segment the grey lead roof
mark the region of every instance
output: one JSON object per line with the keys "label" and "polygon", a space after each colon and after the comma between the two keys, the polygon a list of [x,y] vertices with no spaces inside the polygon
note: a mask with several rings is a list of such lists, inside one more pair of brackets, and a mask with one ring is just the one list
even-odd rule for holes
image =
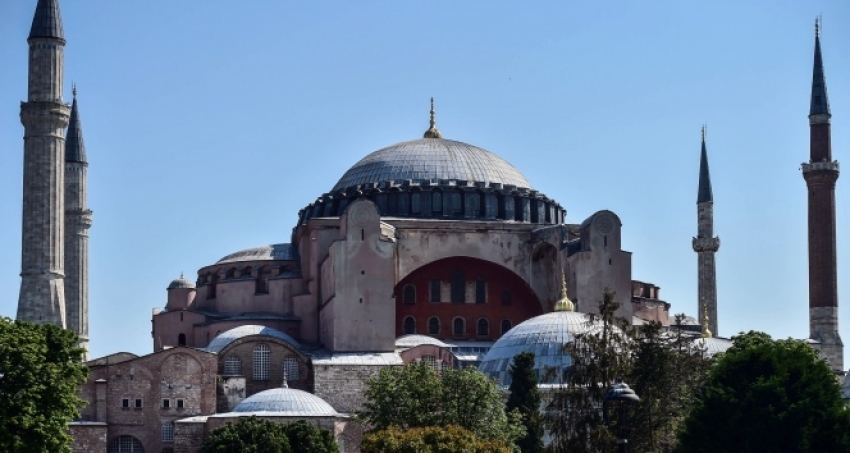
{"label": "grey lead roof", "polygon": [[260,336],[274,338],[281,340],[289,344],[296,349],[300,349],[300,344],[294,339],[288,335],[276,329],[259,325],[243,325],[226,331],[216,336],[209,344],[205,350],[209,352],[219,353],[236,340],[250,336]]}
{"label": "grey lead roof", "polygon": [[233,411],[239,413],[273,413],[279,416],[316,416],[335,417],[340,415],[332,406],[319,397],[304,391],[290,388],[276,388],[257,393],[245,399],[236,406]]}
{"label": "grey lead roof", "polygon": [[79,115],[75,88],[68,129],[66,137],[65,162],[71,162],[87,163],[86,156],[85,147]]}
{"label": "grey lead roof", "polygon": [[531,185],[517,169],[500,157],[479,147],[456,141],[436,138],[423,138],[393,145],[371,153],[359,161],[346,172],[333,188],[334,191],[368,183],[378,183],[384,181],[423,180],[457,180],[473,182],[498,183],[531,189]]}
{"label": "grey lead roof", "polygon": [[275,260],[291,260],[295,258],[291,244],[285,243],[274,244],[253,248],[243,250],[229,254],[217,261],[216,264],[222,264],[236,262],[252,261]]}
{"label": "grey lead roof", "polygon": [[703,134],[702,142],[700,163],[698,196],[697,203],[708,202],[713,201],[713,196],[710,178],[705,139]]}
{"label": "grey lead roof", "polygon": [[819,26],[816,22],[816,34],[813,73],[812,90],[810,109],[810,115],[823,114],[830,114],[830,110],[828,101],[826,84],[819,37]]}
{"label": "grey lead roof", "polygon": [[56,38],[64,40],[64,36],[58,0],[39,0],[37,5],[32,24],[29,38],[43,37]]}

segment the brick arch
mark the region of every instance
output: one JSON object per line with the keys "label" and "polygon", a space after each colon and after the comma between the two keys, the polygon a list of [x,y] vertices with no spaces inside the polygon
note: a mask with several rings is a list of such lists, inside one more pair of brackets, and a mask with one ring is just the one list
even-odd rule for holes
{"label": "brick arch", "polygon": [[[522,278],[509,269],[491,262],[469,257],[452,257],[430,263],[417,269],[398,282],[395,288],[396,300],[396,336],[404,335],[404,320],[408,317],[414,317],[417,321],[417,332],[428,335],[427,322],[432,317],[438,318],[441,326],[439,338],[449,339],[494,340],[500,336],[499,330],[490,326],[489,334],[485,336],[478,336],[474,324],[479,318],[496,319],[509,319],[514,326],[525,320],[543,313],[542,305],[532,289]],[[466,287],[464,303],[451,302],[451,288],[453,277],[462,272]],[[403,298],[399,296],[407,285],[412,285],[416,291],[416,305],[404,304]],[[457,317],[464,317],[467,325],[465,335],[459,336],[453,335],[453,320]],[[432,280],[440,281],[441,302],[431,302]],[[485,286],[484,303],[476,303],[476,282],[483,279]],[[511,295],[509,305],[503,302],[503,291],[508,291]]]}
{"label": "brick arch", "polygon": [[[313,370],[312,363],[307,356],[291,344],[278,338],[260,335],[251,335],[236,340],[220,351],[218,355],[219,359],[218,373],[223,375],[226,357],[234,356],[241,360],[241,368],[246,378],[246,397],[261,391],[280,387],[283,381],[283,362],[286,357],[295,357],[298,363],[299,373],[299,379],[286,381],[289,387],[310,392],[313,392]],[[270,363],[269,368],[270,374],[268,380],[256,380],[252,379],[253,362],[254,358],[253,353],[254,347],[262,343],[270,347]]]}

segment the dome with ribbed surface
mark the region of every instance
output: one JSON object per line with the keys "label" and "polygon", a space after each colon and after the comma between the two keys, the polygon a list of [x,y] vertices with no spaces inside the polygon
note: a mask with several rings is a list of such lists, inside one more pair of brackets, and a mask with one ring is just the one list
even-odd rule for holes
{"label": "dome with ribbed surface", "polygon": [[196,288],[195,283],[189,280],[184,278],[182,274],[179,278],[174,280],[168,285],[167,289],[188,288],[192,289]]}
{"label": "dome with ribbed surface", "polygon": [[533,352],[535,356],[534,368],[540,383],[554,382],[572,362],[570,356],[564,352],[563,345],[573,341],[576,334],[601,329],[601,322],[591,321],[590,316],[584,313],[565,311],[557,311],[532,318],[519,324],[506,333],[492,346],[479,365],[479,370],[498,381],[500,385],[509,386],[511,381],[509,369],[515,355],[524,352]]}
{"label": "dome with ribbed surface", "polygon": [[707,338],[699,338],[693,342],[698,349],[704,349],[707,356],[713,356],[719,353],[725,352],[727,350],[733,345],[732,341],[728,339],[713,337]]}
{"label": "dome with ribbed surface", "polygon": [[260,325],[243,325],[218,334],[210,343],[206,349],[207,351],[217,353],[224,349],[233,342],[239,339],[250,336],[262,336],[279,339],[289,344],[295,348],[300,348],[300,344],[290,336],[276,329]]}
{"label": "dome with ribbed surface", "polygon": [[297,416],[306,417],[315,416],[336,417],[340,414],[329,404],[319,397],[304,391],[285,387],[262,391],[247,398],[238,404],[233,411],[239,413],[255,413],[259,412],[270,413],[281,416]]}
{"label": "dome with ribbed surface", "polygon": [[457,141],[435,138],[424,138],[393,145],[371,153],[349,169],[335,185],[333,191],[370,183],[376,184],[386,181],[457,180],[493,184],[497,183],[530,189],[531,185],[517,169],[500,157],[484,149]]}

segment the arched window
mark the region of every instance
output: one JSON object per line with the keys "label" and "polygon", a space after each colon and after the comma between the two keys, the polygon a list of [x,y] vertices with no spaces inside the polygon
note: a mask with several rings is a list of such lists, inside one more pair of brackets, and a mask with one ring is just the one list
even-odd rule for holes
{"label": "arched window", "polygon": [[409,316],[404,319],[403,326],[403,333],[407,335],[416,333],[416,322],[414,317]]}
{"label": "arched window", "polygon": [[253,350],[253,380],[269,380],[270,376],[270,350],[268,346],[264,344],[258,344]]}
{"label": "arched window", "polygon": [[207,292],[207,298],[210,299],[216,298],[216,288],[218,280],[218,273],[212,273],[208,275],[208,283],[209,281]]}
{"label": "arched window", "polygon": [[186,338],[185,334],[181,333],[178,336],[178,346],[185,346],[186,344]]}
{"label": "arched window", "polygon": [[459,317],[454,319],[453,324],[453,335],[458,336],[464,335],[465,333],[465,321],[463,318]]}
{"label": "arched window", "polygon": [[431,317],[428,322],[428,334],[431,335],[439,335],[440,333],[440,323],[438,318],[436,317]]}
{"label": "arched window", "polygon": [[442,210],[442,193],[439,191],[433,191],[432,194],[432,211],[437,215],[441,214]]}
{"label": "arched window", "polygon": [[258,294],[268,294],[269,290],[269,281],[271,274],[271,270],[269,266],[264,266],[258,270],[258,277],[255,283],[255,292]]}
{"label": "arched window", "polygon": [[461,193],[457,192],[451,192],[451,211],[452,215],[457,216],[461,215],[463,211]]}
{"label": "arched window", "polygon": [[413,192],[411,195],[411,214],[417,216],[421,214],[421,194],[418,192]]}
{"label": "arched window", "polygon": [[242,374],[241,369],[241,361],[238,357],[234,356],[229,356],[225,358],[224,365],[224,376],[237,376]]}
{"label": "arched window", "polygon": [[142,444],[135,437],[127,435],[123,435],[113,439],[109,446],[109,453],[143,453],[144,451]]}
{"label": "arched window", "polygon": [[509,331],[512,327],[512,324],[510,320],[505,319],[501,321],[501,334],[503,335]]}
{"label": "arched window", "polygon": [[403,290],[403,303],[407,305],[414,305],[416,302],[416,291],[414,285],[406,285]]}
{"label": "arched window", "polygon": [[440,371],[440,368],[435,356],[429,355],[425,355],[421,357],[421,362],[426,364],[436,371]]}
{"label": "arched window", "polygon": [[300,370],[298,361],[295,356],[290,355],[283,358],[283,368],[284,376],[287,381],[296,381],[300,380]]}
{"label": "arched window", "polygon": [[489,334],[489,323],[487,319],[482,318],[477,321],[477,335],[482,336],[490,335]]}
{"label": "arched window", "polygon": [[249,265],[242,270],[241,278],[246,279],[252,278],[252,269]]}

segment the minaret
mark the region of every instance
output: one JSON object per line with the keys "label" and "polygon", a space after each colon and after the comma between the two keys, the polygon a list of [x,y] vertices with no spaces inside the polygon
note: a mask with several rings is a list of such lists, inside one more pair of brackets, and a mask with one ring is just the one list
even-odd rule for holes
{"label": "minaret", "polygon": [[715,255],[720,245],[720,239],[714,236],[713,219],[713,197],[710,178],[705,139],[705,127],[703,126],[697,203],[698,219],[698,236],[693,238],[692,245],[693,249],[698,255],[698,295],[699,319],[706,320],[709,330],[715,334],[718,333],[717,310],[717,293]]}
{"label": "minaret", "polygon": [[64,183],[65,129],[69,122],[69,108],[63,101],[64,40],[58,0],[39,0],[28,39],[29,57],[28,100],[21,104],[21,121],[24,127],[24,155],[21,289],[19,296],[17,318],[27,321],[65,326],[64,270],[63,245],[64,208],[63,189]]}
{"label": "minaret", "polygon": [[77,100],[76,85],[73,90],[73,100],[66,140],[64,193],[65,199],[65,254],[64,258],[65,280],[66,318],[67,328],[76,332],[79,337],[79,346],[85,350],[84,361],[88,359],[88,231],[92,224],[92,213],[87,206],[87,161]]}
{"label": "minaret", "polygon": [[808,226],[810,338],[817,341],[820,349],[834,371],[843,373],[843,345],[838,330],[838,305],[836,259],[835,183],[839,175],[839,163],[832,159],[831,150],[830,113],[819,38],[819,23],[815,22],[815,44],[812,89],[809,118],[810,130],[810,161],[802,164],[802,172],[808,188]]}

